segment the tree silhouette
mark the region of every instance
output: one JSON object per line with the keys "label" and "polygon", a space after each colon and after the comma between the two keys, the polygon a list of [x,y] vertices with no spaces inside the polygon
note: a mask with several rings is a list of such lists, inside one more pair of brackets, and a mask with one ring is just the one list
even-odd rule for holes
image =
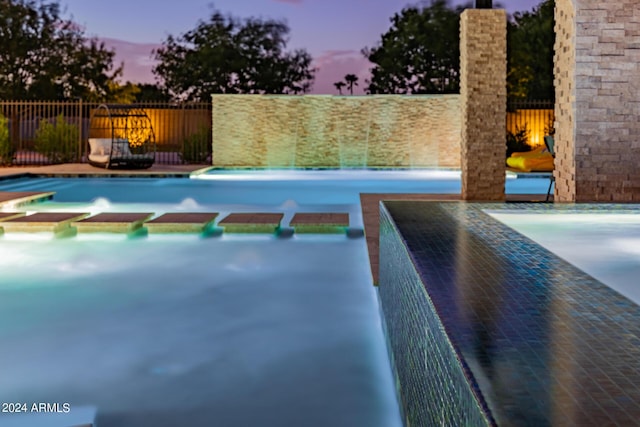
{"label": "tree silhouette", "polygon": [[371,48],[363,48],[362,53],[374,65],[371,69],[371,78],[366,89],[370,93],[420,94],[447,93],[457,93],[459,89],[459,70],[460,66],[459,35],[460,15],[466,6],[450,6],[451,0],[432,0],[428,5],[426,1],[419,6],[408,6],[391,18],[392,27],[381,38],[377,45]]}
{"label": "tree silhouette", "polygon": [[353,95],[353,85],[357,86],[358,76],[354,74],[346,74],[344,78],[351,95]]}
{"label": "tree silhouette", "polygon": [[554,99],[554,83],[553,66],[555,34],[554,29],[555,22],[554,17],[555,0],[545,0],[530,12],[516,12],[513,16],[513,20],[508,23],[508,74],[507,81],[509,97],[514,98],[543,99]]}
{"label": "tree silhouette", "polygon": [[339,82],[335,82],[334,85],[339,92],[339,95],[342,95],[342,88],[346,86],[346,83],[343,81],[337,81]]}
{"label": "tree silhouette", "polygon": [[254,18],[241,19],[224,15],[215,9],[207,21],[202,20],[198,22],[195,28],[177,37],[169,35],[160,47],[154,53],[158,63],[152,71],[161,81],[163,86],[174,98],[190,100],[209,100],[211,93],[277,94],[308,92],[313,81],[315,69],[311,68],[312,56],[304,49],[286,51],[289,29],[284,21]]}
{"label": "tree silhouette", "polygon": [[0,98],[12,100],[39,99],[55,100],[81,98],[103,102],[108,98],[110,90],[116,79],[122,75],[122,65],[118,66],[113,63],[115,52],[106,48],[104,43],[95,38],[86,37],[81,26],[63,17],[60,5],[56,0],[49,2],[30,0],[0,0]]}

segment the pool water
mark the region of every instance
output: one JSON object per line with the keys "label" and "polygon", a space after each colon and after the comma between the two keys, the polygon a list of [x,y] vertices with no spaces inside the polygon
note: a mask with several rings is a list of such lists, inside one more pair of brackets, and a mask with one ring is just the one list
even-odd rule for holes
{"label": "pool water", "polygon": [[[275,172],[257,171],[247,172],[218,171],[207,174],[194,175],[191,179],[161,178],[28,178],[0,182],[0,191],[56,191],[55,200],[61,202],[83,202],[103,196],[116,203],[179,203],[188,198],[203,204],[248,204],[253,206],[278,205],[287,202],[294,202],[301,205],[344,204],[359,204],[359,193],[461,193],[460,172],[456,171],[279,171]],[[525,194],[543,194],[547,192],[548,179],[527,178],[521,179],[510,175],[506,182],[506,194],[518,193]]]}
{"label": "pool water", "polygon": [[[349,212],[352,227],[361,228],[363,224],[359,193],[461,193],[460,171],[411,170],[403,171],[389,171],[347,170],[342,171],[217,171],[195,175],[191,179],[171,178],[28,178],[0,182],[0,191],[56,191],[55,198],[50,202],[29,206],[29,211],[73,211],[94,213],[109,211],[149,212],[152,203],[154,213],[190,211],[211,211],[220,213],[219,219],[230,212],[281,212],[285,214],[282,224],[287,224],[295,212]],[[547,192],[548,179],[527,178],[522,179],[509,174],[506,183],[506,193],[511,194],[543,194]]]}
{"label": "pool water", "polygon": [[487,211],[495,218],[549,250],[631,300],[640,305],[640,287],[637,282],[640,275],[640,215],[629,213],[580,213],[558,212],[554,213],[532,212]]}
{"label": "pool water", "polygon": [[[247,426],[402,426],[402,422],[382,328],[376,289],[372,287],[365,239],[313,235],[292,237],[223,235],[209,238],[187,235],[134,238],[104,234],[78,235],[69,239],[55,239],[49,234],[7,234],[0,238],[0,379],[0,401],[53,402],[70,403],[72,408],[95,408],[99,427],[202,425]],[[359,192],[396,193],[454,193],[460,191],[459,173],[331,173],[228,173],[211,174],[190,179],[140,178],[30,178],[0,182],[0,191],[56,191],[52,201],[21,207],[26,211],[147,212],[214,211],[224,215],[231,212],[285,212],[284,224],[296,212],[350,212],[351,227],[362,227]],[[544,193],[549,181],[541,179],[507,180],[512,193]]]}
{"label": "pool water", "polygon": [[130,240],[114,236],[96,235],[62,239],[3,237],[0,246],[0,340],[3,344],[0,354],[0,401],[70,402],[72,407],[96,406],[98,426],[258,425],[359,426],[401,426],[382,330],[375,290],[370,284],[366,250],[361,241],[338,236],[301,237],[286,240],[269,237],[228,237],[202,239],[192,236],[159,236]]}

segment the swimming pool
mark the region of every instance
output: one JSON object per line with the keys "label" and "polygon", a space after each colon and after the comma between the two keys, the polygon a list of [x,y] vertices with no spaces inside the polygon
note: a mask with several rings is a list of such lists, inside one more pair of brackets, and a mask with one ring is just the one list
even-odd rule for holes
{"label": "swimming pool", "polygon": [[[222,425],[402,426],[380,319],[377,292],[372,286],[364,239],[348,239],[343,236],[296,236],[288,240],[269,236],[149,236],[138,240],[103,234],[79,235],[71,239],[54,239],[49,235],[7,234],[0,238],[0,338],[4,346],[0,356],[0,401],[70,402],[72,407],[97,409],[98,426],[152,426],[218,423]],[[295,212],[349,211],[352,227],[363,227],[358,196],[359,192],[422,192],[445,193],[460,192],[459,173],[340,173],[313,172],[305,173],[256,173],[220,172],[191,179],[131,178],[29,178],[0,182],[0,191],[56,191],[54,200],[23,207],[27,211],[151,211],[157,213],[187,211],[244,212],[285,211],[284,223]],[[508,180],[508,188],[521,193],[544,193],[548,180]]]}
{"label": "swimming pool", "polygon": [[[222,215],[232,212],[285,212],[285,225],[293,212],[307,212],[340,211],[349,213],[352,227],[362,227],[362,214],[359,204],[359,193],[426,193],[441,194],[461,193],[460,172],[445,170],[415,170],[393,171],[356,170],[306,171],[215,171],[195,174],[189,179],[165,178],[24,178],[5,181],[0,181],[0,191],[56,191],[54,201],[28,207],[35,210],[111,211],[147,211],[150,203],[154,204],[156,214],[172,211],[197,211],[214,210]],[[521,179],[510,173],[506,182],[506,194],[545,194],[548,186],[548,179],[528,178]]]}

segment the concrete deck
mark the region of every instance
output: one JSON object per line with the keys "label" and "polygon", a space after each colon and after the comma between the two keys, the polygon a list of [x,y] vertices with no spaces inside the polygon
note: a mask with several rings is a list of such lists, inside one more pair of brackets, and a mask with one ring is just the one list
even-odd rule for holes
{"label": "concrete deck", "polygon": [[148,169],[126,170],[98,168],[84,163],[74,163],[72,164],[49,165],[43,166],[9,167],[4,167],[0,168],[0,178],[4,178],[23,175],[33,175],[56,176],[60,177],[81,175],[82,176],[121,176],[125,177],[132,176],[188,176],[191,172],[208,167],[207,165],[175,165],[155,164]]}

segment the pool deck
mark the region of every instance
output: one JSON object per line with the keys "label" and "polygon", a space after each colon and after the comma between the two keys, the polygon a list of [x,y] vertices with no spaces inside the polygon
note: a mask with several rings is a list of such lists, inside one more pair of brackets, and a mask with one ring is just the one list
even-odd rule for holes
{"label": "pool deck", "polygon": [[161,177],[177,177],[179,176],[188,177],[190,173],[210,166],[200,164],[198,165],[173,165],[155,164],[147,169],[129,170],[107,169],[95,167],[88,164],[79,163],[54,165],[15,167],[0,167],[0,179],[24,175],[36,175],[54,177],[67,177],[72,176],[95,177],[103,177],[107,176],[120,177],[138,176]]}

